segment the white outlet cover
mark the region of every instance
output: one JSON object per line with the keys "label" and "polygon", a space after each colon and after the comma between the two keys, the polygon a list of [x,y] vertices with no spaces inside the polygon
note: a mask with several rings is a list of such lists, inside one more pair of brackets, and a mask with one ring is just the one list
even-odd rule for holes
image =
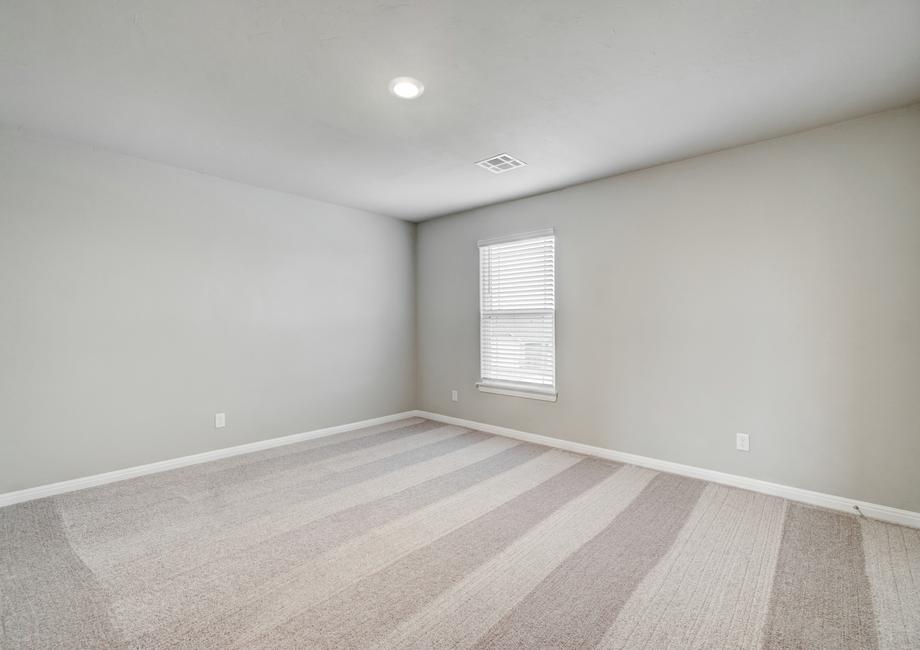
{"label": "white outlet cover", "polygon": [[736,449],[742,451],[750,451],[749,440],[749,435],[744,433],[736,433]]}
{"label": "white outlet cover", "polygon": [[451,398],[453,402],[458,402],[459,400],[458,394],[458,390],[452,390],[451,393]]}
{"label": "white outlet cover", "polygon": [[215,428],[222,428],[226,426],[226,413],[219,413],[215,415]]}

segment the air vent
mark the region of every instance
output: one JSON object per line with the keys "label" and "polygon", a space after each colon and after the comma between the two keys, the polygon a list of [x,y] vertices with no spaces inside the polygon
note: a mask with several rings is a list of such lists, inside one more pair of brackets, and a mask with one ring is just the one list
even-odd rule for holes
{"label": "air vent", "polygon": [[527,165],[524,162],[505,153],[502,153],[478,162],[474,164],[495,174],[500,174]]}

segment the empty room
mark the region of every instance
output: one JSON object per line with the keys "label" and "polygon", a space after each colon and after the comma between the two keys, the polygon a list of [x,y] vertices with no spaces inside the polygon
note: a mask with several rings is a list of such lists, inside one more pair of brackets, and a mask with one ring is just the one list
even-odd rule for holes
{"label": "empty room", "polygon": [[611,649],[920,650],[920,0],[408,0],[0,0],[0,645],[1,649]]}

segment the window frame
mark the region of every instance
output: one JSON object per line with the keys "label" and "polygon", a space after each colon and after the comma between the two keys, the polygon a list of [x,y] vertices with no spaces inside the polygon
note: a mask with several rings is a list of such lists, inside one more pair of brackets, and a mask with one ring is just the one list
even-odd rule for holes
{"label": "window frame", "polygon": [[[556,233],[554,227],[540,230],[514,234],[477,241],[477,252],[479,256],[479,346],[480,378],[475,384],[480,392],[553,402],[558,398],[558,383],[556,357],[556,264],[557,260]],[[490,379],[483,376],[483,325],[485,312],[483,308],[483,281],[482,248],[495,245],[535,239],[552,237],[553,259],[552,272],[553,306],[551,310],[532,310],[532,314],[552,314],[552,386],[506,380]]]}

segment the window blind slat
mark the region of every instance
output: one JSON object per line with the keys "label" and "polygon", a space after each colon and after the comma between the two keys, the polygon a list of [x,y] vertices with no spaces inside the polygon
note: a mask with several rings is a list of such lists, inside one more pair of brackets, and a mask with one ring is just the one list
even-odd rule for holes
{"label": "window blind slat", "polygon": [[519,266],[525,262],[548,263],[554,259],[554,255],[546,251],[532,251],[509,255],[490,255],[485,262],[494,266],[499,264],[512,266],[513,265]]}
{"label": "window blind slat", "polygon": [[534,386],[544,390],[555,387],[555,238],[551,233],[480,246],[481,373],[483,382],[502,382],[522,386]]}
{"label": "window blind slat", "polygon": [[500,276],[507,276],[524,272],[531,273],[535,271],[546,273],[550,272],[555,260],[552,258],[541,257],[536,259],[529,259],[509,261],[501,260],[496,260],[486,264],[486,270],[491,272]]}

